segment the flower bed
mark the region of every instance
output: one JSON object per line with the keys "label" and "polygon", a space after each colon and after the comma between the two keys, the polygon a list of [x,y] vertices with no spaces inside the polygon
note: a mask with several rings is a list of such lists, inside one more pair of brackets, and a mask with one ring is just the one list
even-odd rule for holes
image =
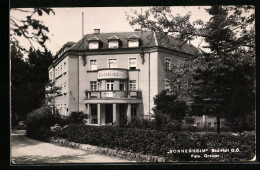
{"label": "flower bed", "polygon": [[[202,135],[200,134],[194,134],[190,132],[175,132],[171,133],[153,130],[136,129],[128,128],[123,128],[108,126],[91,126],[71,124],[66,128],[57,133],[56,137],[63,138],[73,142],[93,145],[126,151],[127,152],[134,152],[144,154],[154,155],[166,157],[174,161],[248,161],[253,159],[255,151],[255,136],[233,136],[229,135],[207,134]],[[229,152],[211,153],[212,149],[225,149]],[[209,149],[205,152],[197,152],[193,150],[189,151],[189,149]],[[207,155],[220,155],[217,157],[204,156]],[[182,152],[189,152],[187,153],[173,153],[179,151]],[[191,155],[198,155],[201,157],[195,157]]]}

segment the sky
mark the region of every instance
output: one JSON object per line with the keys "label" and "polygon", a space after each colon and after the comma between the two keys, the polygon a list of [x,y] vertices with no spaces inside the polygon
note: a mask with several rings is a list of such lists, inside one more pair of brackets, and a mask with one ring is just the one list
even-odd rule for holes
{"label": "sky", "polygon": [[[66,42],[71,41],[76,42],[80,40],[82,36],[82,12],[84,12],[84,34],[88,34],[92,33],[95,28],[99,28],[101,33],[114,32],[130,32],[134,30],[130,25],[126,19],[126,13],[130,13],[131,9],[139,11],[145,11],[150,7],[87,7],[85,8],[53,8],[55,15],[52,14],[48,15],[46,14],[40,17],[34,17],[41,20],[45,25],[49,27],[49,31],[50,31],[48,35],[50,39],[46,44],[47,48],[55,55],[56,53]],[[209,20],[210,16],[208,14],[205,10],[206,6],[201,7],[197,6],[187,6],[183,7],[179,6],[180,7],[171,7],[172,13],[175,14],[185,15],[190,11],[192,15],[191,16],[190,20],[194,21],[198,19],[205,21]],[[11,11],[10,15],[15,17],[18,19],[23,19],[26,15],[26,13],[16,11],[16,12]],[[28,49],[29,49],[30,45],[26,39],[20,38],[19,40],[21,45]],[[196,40],[192,42],[196,46],[200,41]],[[33,45],[38,48],[36,44]]]}

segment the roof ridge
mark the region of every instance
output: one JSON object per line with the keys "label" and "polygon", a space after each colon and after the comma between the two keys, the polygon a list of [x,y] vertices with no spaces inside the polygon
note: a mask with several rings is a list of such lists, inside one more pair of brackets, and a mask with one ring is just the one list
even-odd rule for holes
{"label": "roof ridge", "polygon": [[86,40],[101,40],[98,38],[94,35],[95,36],[93,36],[90,38]]}
{"label": "roof ridge", "polygon": [[[93,35],[106,34],[115,34],[128,33],[142,33],[140,32],[134,31],[131,31],[127,32],[107,32],[96,34],[91,33],[87,34],[84,35]],[[152,31],[143,31],[143,33],[146,32],[154,32]]]}
{"label": "roof ridge", "polygon": [[117,35],[113,35],[107,38],[108,39],[115,39],[113,38],[117,39],[120,39]]}

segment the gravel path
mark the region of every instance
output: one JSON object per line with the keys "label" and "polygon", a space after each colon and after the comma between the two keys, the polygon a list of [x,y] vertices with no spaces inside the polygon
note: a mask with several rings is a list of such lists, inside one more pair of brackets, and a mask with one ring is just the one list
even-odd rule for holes
{"label": "gravel path", "polygon": [[86,151],[58,146],[53,144],[35,140],[25,137],[25,130],[18,130],[12,132],[11,139],[11,148],[12,164],[31,164],[54,163],[100,163],[127,162],[131,161],[116,158],[103,155],[95,154]]}

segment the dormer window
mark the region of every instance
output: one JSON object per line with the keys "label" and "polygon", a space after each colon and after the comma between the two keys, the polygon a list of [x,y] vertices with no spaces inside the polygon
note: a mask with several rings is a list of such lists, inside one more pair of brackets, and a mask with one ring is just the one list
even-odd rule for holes
{"label": "dormer window", "polygon": [[89,42],[89,49],[98,49],[99,47],[99,43],[97,42]]}
{"label": "dormer window", "polygon": [[119,46],[119,42],[117,41],[110,41],[108,47],[111,48],[118,48]]}
{"label": "dormer window", "polygon": [[128,40],[128,47],[139,47],[140,45],[140,38],[136,35],[134,34],[127,38]]}
{"label": "dormer window", "polygon": [[139,41],[137,40],[129,40],[128,45],[130,47],[139,47]]}
{"label": "dormer window", "polygon": [[119,48],[121,40],[120,42],[120,39],[115,35],[112,36],[107,39],[108,41],[108,48]]}
{"label": "dormer window", "polygon": [[100,40],[95,36],[94,36],[89,39],[88,40],[88,45],[89,49],[99,49],[100,45]]}

